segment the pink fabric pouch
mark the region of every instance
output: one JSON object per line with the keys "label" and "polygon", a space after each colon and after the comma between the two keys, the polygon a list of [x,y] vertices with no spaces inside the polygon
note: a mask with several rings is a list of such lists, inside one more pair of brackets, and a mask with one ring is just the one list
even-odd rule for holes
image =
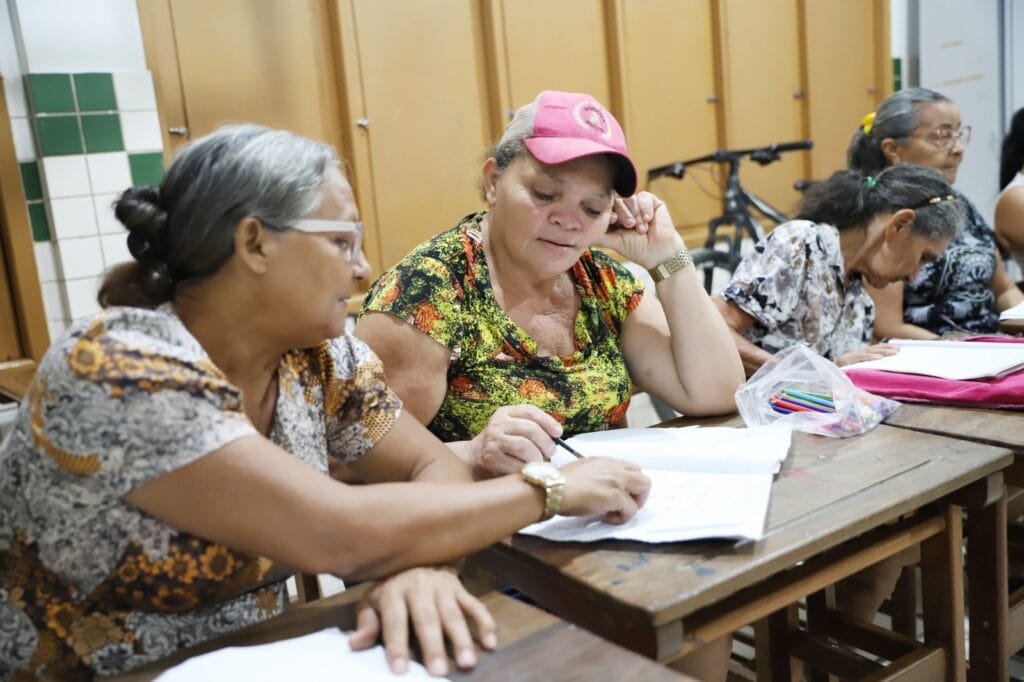
{"label": "pink fabric pouch", "polygon": [[[901,401],[1024,410],[1024,369],[1001,377],[981,380],[952,380],[927,376],[872,370],[859,370],[852,368],[846,370],[846,374],[857,387],[875,394]],[[978,336],[963,340],[1014,343],[1024,343],[1024,338],[996,336]]]}

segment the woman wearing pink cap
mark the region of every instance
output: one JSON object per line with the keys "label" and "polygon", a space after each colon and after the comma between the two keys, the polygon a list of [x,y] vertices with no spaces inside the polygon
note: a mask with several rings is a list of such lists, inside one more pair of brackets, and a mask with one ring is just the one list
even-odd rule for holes
{"label": "woman wearing pink cap", "polygon": [[[389,381],[409,411],[468,463],[478,479],[515,471],[553,455],[553,437],[621,426],[635,385],[690,416],[734,411],[733,393],[745,377],[730,331],[707,296],[664,204],[649,192],[636,195],[637,175],[618,122],[601,104],[587,94],[547,91],[518,111],[482,165],[482,193],[488,208],[466,216],[453,228],[420,245],[370,287],[355,333],[381,357]],[[626,268],[595,247],[607,247],[650,270],[658,295],[650,295]]]}

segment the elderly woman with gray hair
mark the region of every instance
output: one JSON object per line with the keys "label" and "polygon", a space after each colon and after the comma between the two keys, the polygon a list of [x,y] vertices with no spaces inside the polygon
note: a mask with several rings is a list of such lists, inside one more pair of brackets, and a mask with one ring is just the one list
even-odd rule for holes
{"label": "elderly woman with gray hair", "polygon": [[[1007,273],[997,247],[995,233],[972,203],[963,194],[953,191],[967,209],[968,218],[964,229],[941,257],[923,267],[914,280],[881,288],[869,286],[867,290],[877,305],[876,336],[883,337],[931,339],[943,334],[959,332],[988,333],[999,331],[999,312],[1024,301],[1024,296]],[[958,107],[943,94],[924,88],[909,88],[892,94],[863,119],[848,148],[848,166],[867,175],[877,175],[885,168],[903,163],[919,164],[942,173],[948,183],[953,184],[971,133],[970,126],[962,125]]]}
{"label": "elderly woman with gray hair", "polygon": [[[284,131],[234,125],[191,143],[169,168],[159,188],[129,188],[115,204],[134,260],[109,272],[99,294],[105,310],[72,326],[46,353],[12,431],[0,448],[0,676],[82,679],[122,672],[214,636],[272,616],[286,606],[285,578],[295,569],[357,579],[384,578],[361,607],[352,648],[368,647],[382,631],[393,671],[404,672],[408,658],[408,622],[413,621],[428,670],[437,675],[447,672],[446,638],[460,667],[476,662],[471,630],[486,648],[495,645],[495,626],[487,612],[450,571],[440,567],[551,514],[603,514],[612,522],[628,520],[644,502],[650,481],[634,466],[596,457],[564,468],[557,482],[515,475],[474,484],[466,466],[401,408],[401,401],[387,386],[380,363],[364,343],[343,334],[353,276],[365,275],[356,205],[333,148]],[[371,485],[349,486],[328,477],[328,456],[344,461]]]}

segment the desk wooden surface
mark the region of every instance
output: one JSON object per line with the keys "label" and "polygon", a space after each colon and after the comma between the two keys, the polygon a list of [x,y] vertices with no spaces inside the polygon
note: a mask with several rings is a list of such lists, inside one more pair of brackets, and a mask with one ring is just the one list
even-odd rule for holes
{"label": "desk wooden surface", "polygon": [[[451,671],[447,676],[453,680],[484,680],[606,679],[623,680],[684,681],[693,679],[681,675],[529,605],[493,591],[481,597],[497,622],[499,646],[494,653],[480,653],[477,668],[467,673]],[[366,587],[358,587],[353,590],[292,608],[274,619],[216,639],[140,670],[113,679],[123,682],[141,682],[154,679],[161,672],[191,656],[224,647],[261,644],[302,635],[335,626],[351,631],[355,623],[355,603]]]}
{"label": "desk wooden surface", "polygon": [[[696,542],[655,545],[616,541],[586,544],[549,542],[535,537],[517,536],[478,555],[476,561],[569,620],[580,623],[614,641],[661,660],[672,658],[679,647],[685,647],[694,623],[706,621],[708,610],[747,588],[752,588],[828,551],[1002,470],[1012,462],[1012,454],[1006,449],[913,432],[883,425],[860,437],[839,439],[795,433],[791,451],[773,487],[765,538],[754,543]],[[706,424],[739,425],[735,417],[695,421]]]}
{"label": "desk wooden surface", "polygon": [[36,362],[29,360],[19,360],[0,363],[0,395],[18,402],[27,392],[28,387],[31,382],[36,370]]}

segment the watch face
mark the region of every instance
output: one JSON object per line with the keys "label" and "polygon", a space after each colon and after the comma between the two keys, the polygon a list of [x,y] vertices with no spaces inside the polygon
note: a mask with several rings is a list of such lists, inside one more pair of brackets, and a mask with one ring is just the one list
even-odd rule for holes
{"label": "watch face", "polygon": [[557,477],[560,473],[557,467],[549,461],[531,461],[524,465],[522,469],[522,474],[529,478],[540,481],[545,481],[553,477]]}

